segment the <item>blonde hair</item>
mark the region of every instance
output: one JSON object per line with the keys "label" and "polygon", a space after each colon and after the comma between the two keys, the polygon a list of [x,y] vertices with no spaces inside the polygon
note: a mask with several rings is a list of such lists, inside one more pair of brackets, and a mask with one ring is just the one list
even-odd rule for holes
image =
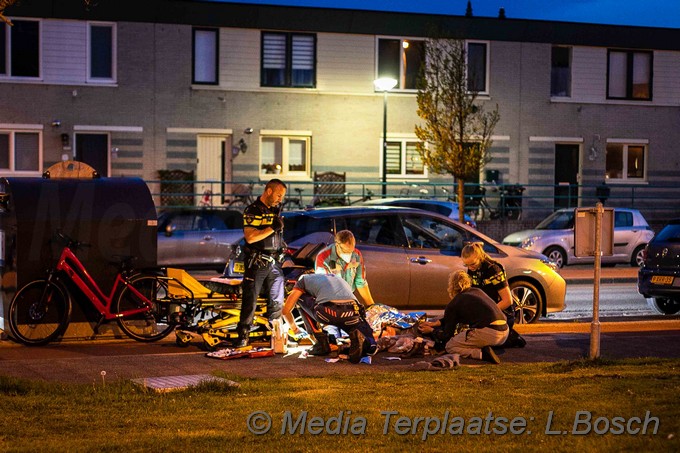
{"label": "blonde hair", "polygon": [[348,230],[341,230],[336,233],[335,238],[335,242],[341,244],[350,244],[354,245],[356,243],[355,238],[352,232]]}
{"label": "blonde hair", "polygon": [[474,242],[468,244],[464,246],[461,252],[461,259],[474,258],[480,262],[484,261],[489,257],[483,248],[483,242]]}
{"label": "blonde hair", "polygon": [[472,286],[471,278],[466,271],[460,270],[461,271],[456,271],[450,274],[448,284],[448,293],[451,298],[454,298],[458,294],[468,289]]}

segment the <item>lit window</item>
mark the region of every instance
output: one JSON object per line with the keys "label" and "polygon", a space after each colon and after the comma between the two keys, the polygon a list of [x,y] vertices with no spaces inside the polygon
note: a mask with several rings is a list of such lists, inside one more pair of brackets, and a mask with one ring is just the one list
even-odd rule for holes
{"label": "lit window", "polygon": [[406,177],[410,176],[427,177],[427,171],[424,165],[421,157],[416,148],[416,141],[403,139],[405,140],[387,140],[387,175],[392,176]]}
{"label": "lit window", "polygon": [[285,33],[262,33],[262,52],[261,85],[272,87],[292,87],[313,88],[316,83],[316,35]]}
{"label": "lit window", "polygon": [[195,28],[193,31],[193,66],[192,83],[197,84],[210,84],[214,85],[218,84],[218,29],[203,29]]}
{"label": "lit window", "polygon": [[423,40],[401,39],[378,39],[378,71],[377,78],[389,77],[399,81],[396,89],[417,89],[417,84],[419,73],[425,57],[425,43]]}
{"label": "lit window", "polygon": [[645,179],[645,165],[647,150],[646,145],[638,144],[612,143],[607,143],[606,150],[606,180],[617,180],[640,181]]}
{"label": "lit window", "polygon": [[647,100],[652,100],[652,70],[653,56],[652,52],[622,51],[618,51],[610,50],[608,54],[608,77],[607,98],[612,99]]}
{"label": "lit window", "polygon": [[285,136],[281,135],[277,136],[262,136],[260,148],[261,174],[266,175],[271,174],[307,176],[309,173],[310,149],[311,137],[307,136]]}

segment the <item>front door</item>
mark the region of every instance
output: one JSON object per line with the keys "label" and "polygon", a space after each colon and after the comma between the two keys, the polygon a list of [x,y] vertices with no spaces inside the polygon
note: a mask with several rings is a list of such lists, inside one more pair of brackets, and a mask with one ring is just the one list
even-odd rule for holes
{"label": "front door", "polygon": [[85,163],[92,167],[102,177],[109,177],[109,138],[108,134],[88,133],[77,133],[76,137],[75,160]]}
{"label": "front door", "polygon": [[218,195],[221,191],[222,181],[227,180],[231,180],[231,168],[228,169],[229,174],[227,174],[225,149],[227,136],[200,135],[197,138],[197,154],[198,160],[196,174],[196,179],[197,205],[217,205],[221,204],[222,197]]}
{"label": "front door", "polygon": [[555,144],[555,180],[554,203],[555,209],[564,208],[578,207],[578,185],[579,163],[579,152],[580,146],[577,144]]}

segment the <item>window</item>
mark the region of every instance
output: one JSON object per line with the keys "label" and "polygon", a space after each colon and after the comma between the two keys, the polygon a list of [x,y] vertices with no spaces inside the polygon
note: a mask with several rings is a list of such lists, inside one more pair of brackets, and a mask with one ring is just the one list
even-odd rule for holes
{"label": "window", "polygon": [[[403,219],[403,228],[411,248],[424,249],[444,249],[454,254],[458,256],[466,243],[481,240],[464,230],[460,230],[451,224],[429,216],[408,214]],[[489,244],[484,243],[484,248],[487,252]],[[494,248],[493,252],[498,252]]]}
{"label": "window", "polygon": [[303,87],[314,88],[316,83],[316,35],[285,33],[262,33],[262,54],[261,85],[272,87]]}
{"label": "window", "polygon": [[425,58],[425,42],[421,40],[391,39],[378,39],[378,71],[377,78],[389,77],[399,81],[395,89],[417,89],[417,83],[420,70]]}
{"label": "window", "polygon": [[26,172],[39,172],[41,169],[40,133],[35,132],[13,131],[0,131],[0,173],[9,172],[13,173]]}
{"label": "window", "polygon": [[614,215],[614,227],[633,227],[633,216],[631,212],[624,212],[615,210]]}
{"label": "window", "polygon": [[487,83],[487,44],[479,42],[467,42],[467,49],[468,91],[473,92],[488,92]]}
{"label": "window", "polygon": [[89,28],[89,78],[98,81],[111,81],[115,79],[114,69],[115,67],[115,30],[113,24],[100,24],[92,23]]}
{"label": "window", "polygon": [[612,99],[652,100],[652,70],[653,56],[652,52],[622,51],[609,50],[608,55],[608,63],[607,98]]}
{"label": "window", "polygon": [[289,135],[290,136],[281,135],[277,136],[273,135],[268,136],[264,135],[261,140],[261,144],[260,148],[261,152],[261,175],[277,174],[293,176],[297,175],[302,176],[309,176],[309,171],[310,152],[311,137],[307,136]]}
{"label": "window", "polygon": [[218,56],[219,52],[218,45],[218,29],[205,29],[195,28],[193,31],[193,66],[192,83],[199,84],[207,84],[214,85],[218,84]]}
{"label": "window", "polygon": [[14,77],[30,77],[35,78],[40,77],[40,24],[38,21],[22,20],[13,20],[14,25],[10,27],[4,23],[0,23],[0,75],[4,75]]}
{"label": "window", "polygon": [[405,140],[387,140],[387,175],[405,177],[409,176],[426,177],[427,171],[424,165],[421,157],[416,148],[416,141],[404,139]]}
{"label": "window", "polygon": [[639,181],[645,179],[645,163],[647,151],[646,145],[642,144],[607,143],[606,150],[606,180],[626,180]]}
{"label": "window", "polygon": [[551,54],[551,96],[564,97],[569,97],[571,94],[571,47],[553,46]]}
{"label": "window", "polygon": [[400,224],[398,217],[394,215],[380,215],[382,216],[362,217],[351,217],[347,218],[347,229],[352,231],[358,244],[382,245],[393,246],[405,246],[405,239],[403,235],[403,230]]}

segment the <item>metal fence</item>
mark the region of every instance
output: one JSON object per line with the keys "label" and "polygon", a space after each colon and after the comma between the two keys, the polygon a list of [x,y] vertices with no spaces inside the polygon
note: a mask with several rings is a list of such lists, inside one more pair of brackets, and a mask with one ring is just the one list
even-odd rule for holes
{"label": "metal fence", "polygon": [[[630,184],[565,185],[509,184],[465,184],[466,211],[476,216],[479,220],[539,220],[558,209],[593,206],[600,200],[608,207],[625,207],[639,209],[649,221],[661,221],[680,216],[680,187],[674,185]],[[158,210],[190,205],[227,207],[231,204],[240,207],[259,196],[263,191],[266,181],[244,181],[234,182],[212,181],[194,181],[188,185],[187,181],[147,180]],[[342,197],[333,196],[333,205],[347,205],[382,196],[382,183],[373,181],[319,182],[308,181],[286,181],[288,188],[285,208],[292,209],[324,205],[324,199],[319,193],[338,192],[333,190],[320,190],[319,185],[343,185],[345,191]],[[456,186],[438,183],[388,182],[386,186],[387,197],[425,198],[456,201]],[[165,200],[181,200],[181,204],[166,204]],[[186,187],[193,187],[196,192],[186,192]]]}

